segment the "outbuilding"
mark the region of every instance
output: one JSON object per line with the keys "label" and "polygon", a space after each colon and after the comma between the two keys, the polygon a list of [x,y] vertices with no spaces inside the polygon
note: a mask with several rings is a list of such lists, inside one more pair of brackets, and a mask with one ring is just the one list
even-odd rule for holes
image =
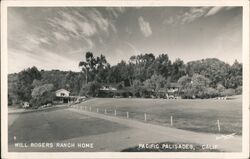
{"label": "outbuilding", "polygon": [[56,101],[60,103],[68,103],[70,100],[70,92],[68,90],[64,89],[60,89],[55,92],[56,96]]}

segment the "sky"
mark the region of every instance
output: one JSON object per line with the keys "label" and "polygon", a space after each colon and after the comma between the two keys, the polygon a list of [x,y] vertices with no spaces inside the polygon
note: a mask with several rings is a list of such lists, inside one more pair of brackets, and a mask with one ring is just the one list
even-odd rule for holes
{"label": "sky", "polygon": [[8,72],[13,73],[18,72],[29,67],[35,66],[39,69],[49,70],[56,69],[68,71],[81,71],[78,66],[79,62],[85,59],[85,52],[92,51],[95,57],[103,54],[111,65],[115,65],[122,60],[128,61],[131,56],[141,54],[152,53],[156,56],[160,54],[167,54],[172,61],[179,58],[185,62],[207,58],[217,58],[230,64],[237,60],[242,63],[242,7],[8,7],[7,27],[8,33]]}

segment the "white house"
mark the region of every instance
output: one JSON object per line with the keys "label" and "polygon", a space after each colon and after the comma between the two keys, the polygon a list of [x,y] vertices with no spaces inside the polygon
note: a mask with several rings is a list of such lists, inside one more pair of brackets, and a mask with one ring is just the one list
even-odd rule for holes
{"label": "white house", "polygon": [[70,92],[64,89],[60,89],[56,91],[56,97],[69,97]]}
{"label": "white house", "polygon": [[109,85],[106,85],[101,88],[100,89],[100,90],[107,91],[116,91],[118,89]]}

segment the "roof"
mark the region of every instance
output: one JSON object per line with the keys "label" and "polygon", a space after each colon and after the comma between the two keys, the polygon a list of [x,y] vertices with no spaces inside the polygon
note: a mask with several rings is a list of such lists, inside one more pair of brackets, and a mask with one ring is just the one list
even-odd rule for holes
{"label": "roof", "polygon": [[66,89],[60,89],[55,92],[66,91],[69,93],[71,92],[66,90]]}

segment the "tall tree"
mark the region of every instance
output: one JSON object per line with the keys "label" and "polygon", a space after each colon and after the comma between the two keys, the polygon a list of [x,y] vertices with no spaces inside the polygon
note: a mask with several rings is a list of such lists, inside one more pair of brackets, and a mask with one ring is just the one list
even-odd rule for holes
{"label": "tall tree", "polygon": [[171,81],[176,82],[177,82],[178,79],[186,74],[186,70],[184,62],[180,59],[179,58],[175,60],[172,65],[171,76]]}
{"label": "tall tree", "polygon": [[155,59],[154,63],[154,67],[155,73],[162,75],[164,78],[169,79],[167,78],[171,77],[171,68],[172,70],[171,61],[169,59],[168,55],[166,54],[162,54],[160,55]]}
{"label": "tall tree", "polygon": [[143,83],[145,87],[149,88],[155,92],[158,93],[160,89],[165,87],[166,83],[166,80],[163,76],[154,74],[155,75],[152,75],[150,79],[148,79]]}
{"label": "tall tree", "polygon": [[16,89],[15,91],[18,97],[18,100],[21,101],[29,101],[31,98],[31,92],[33,88],[32,86],[33,80],[38,79],[36,80],[40,80],[41,79],[41,75],[37,68],[36,67],[32,67],[22,71],[18,74],[18,79]]}

